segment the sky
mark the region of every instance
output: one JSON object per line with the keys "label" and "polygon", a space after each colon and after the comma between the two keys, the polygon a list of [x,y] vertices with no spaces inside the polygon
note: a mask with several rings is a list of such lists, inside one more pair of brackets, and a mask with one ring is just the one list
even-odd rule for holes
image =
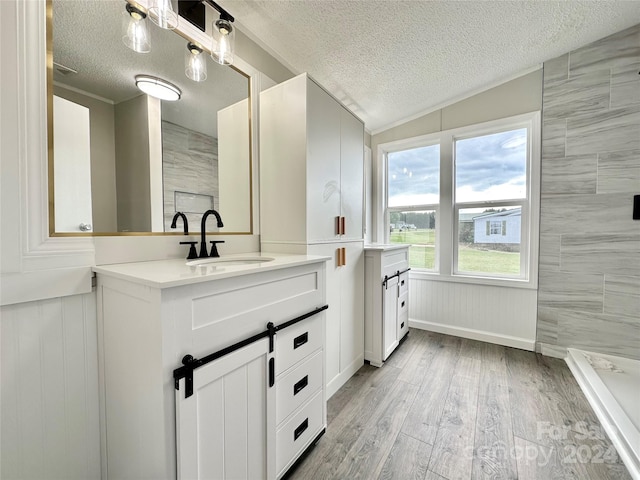
{"label": "sky", "polygon": [[[514,199],[526,197],[526,165],[527,133],[526,129],[519,129],[494,134],[457,140],[455,151],[456,202]],[[435,145],[391,153],[388,154],[389,182],[389,206],[401,206],[431,204],[439,204],[439,146]]]}

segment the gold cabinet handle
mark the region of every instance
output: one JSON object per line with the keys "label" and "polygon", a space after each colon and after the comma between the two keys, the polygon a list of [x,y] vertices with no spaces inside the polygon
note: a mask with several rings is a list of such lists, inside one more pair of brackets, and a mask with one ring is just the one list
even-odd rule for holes
{"label": "gold cabinet handle", "polygon": [[341,218],[343,217],[337,216],[335,218],[335,231],[337,235],[340,235],[341,233]]}
{"label": "gold cabinet handle", "polygon": [[345,217],[343,216],[344,217],[340,217],[340,234],[345,235],[346,231],[345,230],[345,226],[346,222],[345,221]]}

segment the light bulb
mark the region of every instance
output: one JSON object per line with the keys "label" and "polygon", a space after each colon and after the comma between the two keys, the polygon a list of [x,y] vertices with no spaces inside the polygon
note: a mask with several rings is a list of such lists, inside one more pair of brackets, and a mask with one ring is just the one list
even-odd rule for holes
{"label": "light bulb", "polygon": [[189,42],[187,45],[187,50],[185,58],[185,73],[188,78],[197,82],[201,82],[207,79],[207,71],[206,58],[201,47]]}
{"label": "light bulb", "polygon": [[122,39],[124,44],[133,51],[140,53],[148,53],[150,50],[150,43],[146,20],[147,14],[127,3],[125,12],[123,12],[122,29]]}

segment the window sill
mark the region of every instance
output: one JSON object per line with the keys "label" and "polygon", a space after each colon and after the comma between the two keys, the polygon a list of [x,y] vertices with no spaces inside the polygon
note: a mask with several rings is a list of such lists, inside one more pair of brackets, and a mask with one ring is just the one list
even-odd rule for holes
{"label": "window sill", "polygon": [[473,284],[478,285],[495,286],[511,288],[516,288],[533,290],[537,290],[537,282],[531,280],[519,279],[505,279],[493,277],[486,277],[463,275],[459,274],[455,275],[446,275],[434,272],[412,268],[410,272],[410,278],[432,281],[454,283]]}

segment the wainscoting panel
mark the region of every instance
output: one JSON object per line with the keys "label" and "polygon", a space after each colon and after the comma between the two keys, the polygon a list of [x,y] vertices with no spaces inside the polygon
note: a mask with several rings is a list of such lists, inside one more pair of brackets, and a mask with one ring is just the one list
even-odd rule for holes
{"label": "wainscoting panel", "polygon": [[423,329],[530,350],[534,350],[536,331],[536,314],[537,290],[437,281],[412,277],[410,283],[410,326]]}
{"label": "wainscoting panel", "polygon": [[84,480],[100,478],[100,450],[96,310],[94,293],[5,306],[0,309],[1,405],[1,436],[0,477],[26,479],[59,478]]}

